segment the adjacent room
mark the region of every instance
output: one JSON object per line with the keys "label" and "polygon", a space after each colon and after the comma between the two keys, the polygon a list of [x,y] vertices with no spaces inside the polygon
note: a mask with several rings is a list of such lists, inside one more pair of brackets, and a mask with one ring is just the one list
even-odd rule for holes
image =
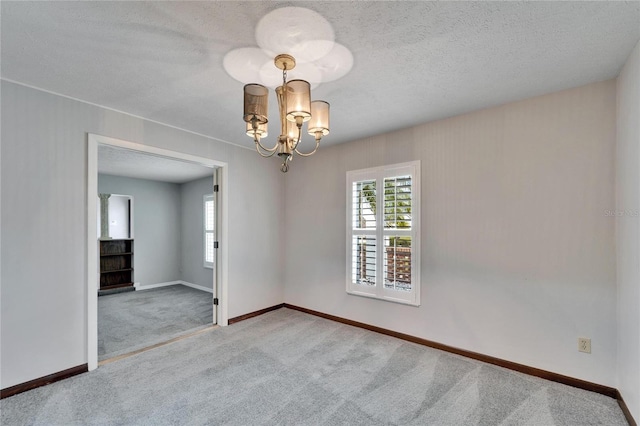
{"label": "adjacent room", "polygon": [[98,294],[98,357],[103,361],[183,336],[215,324],[214,303],[214,283],[215,271],[214,258],[215,226],[214,169],[197,164],[104,145],[98,147],[98,236],[100,248],[100,280]]}
{"label": "adjacent room", "polygon": [[0,253],[0,419],[3,424],[84,424],[611,425],[636,425],[640,417],[640,0],[620,2],[297,2],[269,1],[68,2],[0,1],[1,38]]}

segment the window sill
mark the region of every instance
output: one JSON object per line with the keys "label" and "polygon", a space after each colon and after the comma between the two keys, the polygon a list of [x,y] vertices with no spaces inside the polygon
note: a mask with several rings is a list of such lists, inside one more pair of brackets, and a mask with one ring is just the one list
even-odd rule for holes
{"label": "window sill", "polygon": [[419,307],[421,303],[415,303],[415,302],[402,299],[387,297],[381,297],[373,294],[348,290],[347,289],[347,294],[357,296],[389,302],[401,304],[415,307]]}

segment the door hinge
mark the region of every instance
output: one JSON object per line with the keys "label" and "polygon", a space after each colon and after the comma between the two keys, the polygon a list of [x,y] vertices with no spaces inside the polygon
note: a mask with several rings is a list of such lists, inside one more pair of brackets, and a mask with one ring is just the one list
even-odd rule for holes
{"label": "door hinge", "polygon": [[213,300],[213,304],[217,306],[218,304],[219,306],[219,300],[218,298],[214,298]]}
{"label": "door hinge", "polygon": [[215,241],[214,244],[214,249],[218,249],[219,248],[219,244],[218,241]]}
{"label": "door hinge", "polygon": [[219,186],[220,185],[216,184],[214,186],[213,192],[219,192]]}

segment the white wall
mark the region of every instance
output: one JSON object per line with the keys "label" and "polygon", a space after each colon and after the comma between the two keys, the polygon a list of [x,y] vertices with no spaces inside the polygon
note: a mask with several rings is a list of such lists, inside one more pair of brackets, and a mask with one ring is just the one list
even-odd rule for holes
{"label": "white wall", "polygon": [[[602,213],[614,205],[614,174],[616,81],[606,81],[336,146],[321,148],[317,154],[294,164],[285,180],[286,241],[285,302],[416,336],[460,348],[611,386],[615,385],[616,339],[616,303],[614,222]],[[346,171],[421,159],[422,211],[421,215],[422,269],[422,306],[413,307],[346,294],[345,236],[346,210]],[[577,352],[577,337],[592,338],[592,355]]]}
{"label": "white wall", "polygon": [[182,236],[181,257],[182,272],[181,280],[207,288],[213,288],[213,273],[212,269],[204,267],[204,228],[203,195],[213,194],[213,176],[181,184],[180,186],[181,196],[181,232]]}
{"label": "white wall", "polygon": [[[616,378],[616,302],[615,221],[602,212],[613,207],[616,92],[615,81],[598,83],[329,148],[323,146],[317,154],[294,164],[287,176],[279,173],[277,160],[263,160],[254,152],[126,115],[2,81],[1,222],[1,387],[5,388],[86,362],[86,133],[94,133],[228,162],[229,166],[229,213],[228,246],[229,260],[229,317],[233,317],[284,301],[482,353],[611,386],[618,383],[628,404],[637,412],[628,399],[637,394],[638,378],[629,377],[628,385]],[[349,170],[416,159],[422,160],[422,306],[417,308],[345,294],[345,173]],[[593,355],[577,353],[577,336],[592,337]],[[628,302],[631,312],[637,314],[638,299]],[[638,336],[637,328],[629,327],[629,336]],[[629,64],[637,64],[638,48]],[[632,365],[620,357],[619,366]],[[632,370],[620,370],[620,378]]]}
{"label": "white wall", "polygon": [[617,135],[616,170],[616,213],[621,215],[610,218],[616,223],[616,238],[618,305],[617,352],[618,381],[617,386],[636,421],[640,421],[640,216],[640,158],[640,43],[638,43],[628,59],[617,81]]}
{"label": "white wall", "polygon": [[[229,247],[222,247],[229,255],[229,318],[281,303],[283,299],[282,275],[278,267],[280,256],[273,244],[283,232],[280,207],[284,201],[282,178],[276,160],[265,160],[252,151],[138,118],[7,82],[1,81],[1,194],[1,274],[2,290],[1,313],[1,387],[5,388],[82,364],[87,362],[86,264],[87,242],[87,132],[226,162],[229,170],[229,229],[221,230],[228,235]],[[242,120],[238,119],[239,138],[245,138]]]}
{"label": "white wall", "polygon": [[181,221],[181,189],[179,184],[118,176],[99,174],[98,179],[98,193],[131,195],[134,200],[133,222],[134,236],[134,281],[142,286],[181,280],[181,248],[182,244]]}

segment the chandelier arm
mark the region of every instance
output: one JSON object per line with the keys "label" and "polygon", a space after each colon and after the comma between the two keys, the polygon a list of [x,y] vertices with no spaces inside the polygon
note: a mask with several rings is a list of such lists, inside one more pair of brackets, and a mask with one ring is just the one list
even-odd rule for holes
{"label": "chandelier arm", "polygon": [[298,135],[297,140],[293,144],[292,149],[297,151],[297,147],[301,140],[302,136],[301,124],[298,128]]}
{"label": "chandelier arm", "polygon": [[[276,149],[270,150],[266,150],[257,140],[256,143],[256,150],[260,156],[267,158],[272,156],[277,152]],[[262,149],[267,152],[265,153],[264,153],[260,150]]]}
{"label": "chandelier arm", "polygon": [[299,151],[298,150],[296,146],[295,151],[298,155],[299,155],[303,157],[307,157],[312,155],[318,150],[320,139],[316,139],[316,145],[313,151],[312,151],[308,153],[302,153]]}
{"label": "chandelier arm", "polygon": [[267,148],[262,145],[259,138],[254,136],[254,141],[256,144],[256,148],[258,148],[258,146],[264,151],[268,152],[273,153],[277,150],[278,146],[278,141],[276,141],[276,144],[271,148]]}
{"label": "chandelier arm", "polygon": [[260,156],[264,157],[262,158],[267,158],[272,157],[275,153],[277,151],[270,152],[272,153],[266,154],[262,153],[259,149],[256,149],[256,150]]}

